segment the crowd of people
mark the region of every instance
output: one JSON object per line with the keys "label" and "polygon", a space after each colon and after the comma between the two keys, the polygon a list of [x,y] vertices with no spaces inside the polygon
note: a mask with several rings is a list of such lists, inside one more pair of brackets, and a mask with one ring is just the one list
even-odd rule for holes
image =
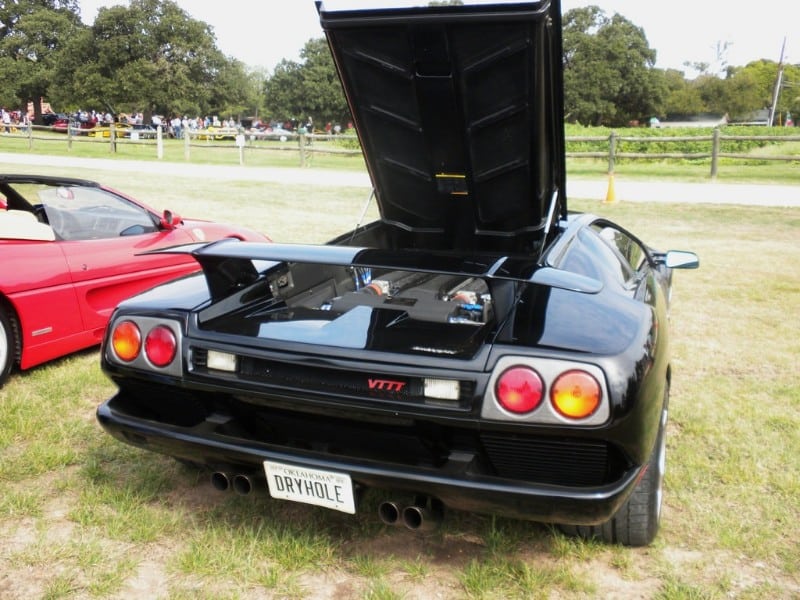
{"label": "crowd of people", "polygon": [[210,127],[223,128],[240,128],[240,123],[233,118],[221,120],[216,115],[203,117],[199,116],[193,118],[186,115],[173,115],[169,117],[157,114],[152,115],[147,123],[144,113],[140,112],[129,114],[122,113],[116,118],[110,113],[80,110],[73,114],[73,119],[78,122],[91,125],[109,125],[113,122],[123,123],[138,128],[149,125],[155,129],[161,127],[164,134],[178,139],[182,138],[185,132],[206,129]]}
{"label": "crowd of people", "polygon": [[20,111],[14,111],[8,110],[5,106],[0,109],[0,121],[2,124],[2,130],[6,133],[10,133],[13,127],[25,127],[29,124],[29,119],[27,114]]}
{"label": "crowd of people", "polygon": [[[170,118],[159,115],[153,115],[151,118],[151,125],[155,128],[161,126],[163,131],[174,138],[181,139],[187,131],[190,132],[207,129],[210,127],[219,128],[233,128],[238,129],[242,126],[238,121],[232,118],[220,120],[217,115],[203,117],[199,116],[192,118],[185,115],[174,115]],[[142,113],[138,113],[128,117],[128,122],[133,125],[140,124],[144,121]]]}
{"label": "crowd of people", "polygon": [[[187,132],[191,133],[211,128],[236,130],[240,132],[268,132],[277,131],[289,134],[324,133],[330,135],[337,135],[353,127],[351,122],[343,128],[339,123],[327,122],[323,129],[316,129],[312,117],[302,120],[292,118],[281,121],[256,119],[247,119],[243,122],[234,118],[221,119],[216,115],[190,117],[186,115],[175,114],[170,116],[155,114],[146,119],[143,112],[114,115],[109,111],[85,110],[79,109],[69,115],[58,115],[49,112],[47,116],[59,116],[79,124],[80,129],[88,129],[98,126],[107,126],[113,123],[122,123],[138,128],[150,126],[154,129],[161,127],[164,134],[181,140]],[[2,130],[9,134],[14,127],[27,126],[31,118],[21,111],[11,111],[3,107],[0,111],[0,118]]]}

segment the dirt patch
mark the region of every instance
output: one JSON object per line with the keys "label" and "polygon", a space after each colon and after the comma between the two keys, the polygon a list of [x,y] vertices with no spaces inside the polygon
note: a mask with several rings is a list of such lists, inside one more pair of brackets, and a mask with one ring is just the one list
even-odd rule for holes
{"label": "dirt patch", "polygon": [[[46,494],[34,516],[8,516],[0,521],[0,600],[48,596],[72,598],[165,598],[172,595],[202,598],[217,597],[339,599],[394,594],[408,600],[453,600],[467,597],[465,575],[472,567],[508,561],[554,577],[542,587],[542,594],[562,598],[647,599],[659,596],[672,582],[696,590],[723,589],[732,597],[759,595],[761,590],[770,590],[774,598],[797,598],[800,594],[798,583],[771,571],[769,566],[726,551],[670,546],[668,528],[650,549],[615,548],[569,540],[541,525],[451,511],[440,529],[426,534],[380,524],[375,508],[378,500],[373,496],[357,517],[269,499],[264,493],[240,498],[231,492],[219,492],[210,485],[209,476],[157,456],[115,458],[109,467],[135,473],[123,461],[143,459],[142,470],[155,466],[173,483],[156,502],[159,511],[186,521],[186,532],[143,544],[107,539],[99,528],[81,525],[78,518],[86,476],[78,466],[10,485],[5,490],[16,495],[35,488]],[[186,551],[186,539],[201,537],[204,526],[196,518],[247,534],[258,527],[308,531],[307,523],[320,523],[320,535],[335,553],[323,566],[304,565],[294,572],[274,566],[278,574],[270,584],[265,573],[249,582],[225,574],[212,578],[174,567],[179,556]],[[665,515],[666,527],[680,516],[668,509]],[[376,565],[374,572],[359,568],[359,561]],[[219,549],[222,554],[231,550],[222,544]]]}

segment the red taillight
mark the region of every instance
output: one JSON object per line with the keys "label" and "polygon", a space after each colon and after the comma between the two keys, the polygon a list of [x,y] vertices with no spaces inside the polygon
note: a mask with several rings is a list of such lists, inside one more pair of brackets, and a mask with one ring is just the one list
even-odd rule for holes
{"label": "red taillight", "polygon": [[158,367],[164,367],[170,364],[176,355],[177,349],[176,337],[170,328],[163,325],[160,325],[153,328],[147,335],[145,341],[145,353],[149,361],[154,365]]}
{"label": "red taillight", "polygon": [[551,401],[553,406],[560,415],[573,419],[583,419],[593,414],[600,405],[602,393],[600,386],[596,379],[587,372],[579,370],[570,370],[560,375],[553,384],[550,394]]}
{"label": "red taillight", "polygon": [[499,403],[505,410],[517,414],[529,413],[537,408],[541,402],[544,388],[542,380],[536,371],[525,367],[512,367],[500,375],[495,386],[495,392]]}
{"label": "red taillight", "polygon": [[113,350],[117,357],[122,360],[128,362],[133,361],[139,354],[141,350],[141,334],[139,329],[136,324],[130,321],[121,321],[115,325],[112,335],[111,341]]}

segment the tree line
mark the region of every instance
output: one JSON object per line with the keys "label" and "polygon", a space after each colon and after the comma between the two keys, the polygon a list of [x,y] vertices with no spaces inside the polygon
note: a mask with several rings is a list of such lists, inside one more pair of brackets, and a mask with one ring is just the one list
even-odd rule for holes
{"label": "tree line", "polygon": [[[140,112],[146,115],[217,115],[236,118],[257,116],[264,120],[314,119],[315,124],[349,121],[348,111],[324,37],[308,40],[301,51],[299,61],[282,60],[271,73],[253,69],[218,50],[211,25],[192,18],[172,0],[131,0],[127,6],[101,7],[93,24],[82,24],[78,0],[18,0],[0,5],[0,106],[23,109],[33,100],[36,123],[41,121],[38,99],[45,98],[56,111],[69,112],[87,108],[115,114]],[[589,125],[619,126],[673,114],[717,113],[735,118],[772,105],[779,66],[783,68],[784,87],[778,97],[777,112],[800,114],[800,65],[778,65],[776,61],[758,60],[743,66],[729,66],[724,61],[725,44],[719,43],[717,64],[695,63],[687,66],[701,74],[689,80],[683,71],[656,69],[656,51],[650,47],[643,29],[619,14],[608,15],[596,5],[569,10],[563,16],[565,109],[568,122]]]}

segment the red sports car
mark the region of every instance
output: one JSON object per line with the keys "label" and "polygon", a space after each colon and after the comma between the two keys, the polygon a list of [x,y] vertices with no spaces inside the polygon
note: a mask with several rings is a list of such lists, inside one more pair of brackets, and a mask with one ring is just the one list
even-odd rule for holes
{"label": "red sports car", "polygon": [[242,228],[205,221],[184,219],[167,210],[162,214],[128,196],[92,181],[36,175],[0,175],[0,387],[15,365],[26,369],[50,360],[100,343],[109,315],[121,300],[161,283],[198,270],[199,266],[193,258],[182,255],[145,253],[151,250],[191,243],[229,238],[251,241],[269,241],[264,235]]}

